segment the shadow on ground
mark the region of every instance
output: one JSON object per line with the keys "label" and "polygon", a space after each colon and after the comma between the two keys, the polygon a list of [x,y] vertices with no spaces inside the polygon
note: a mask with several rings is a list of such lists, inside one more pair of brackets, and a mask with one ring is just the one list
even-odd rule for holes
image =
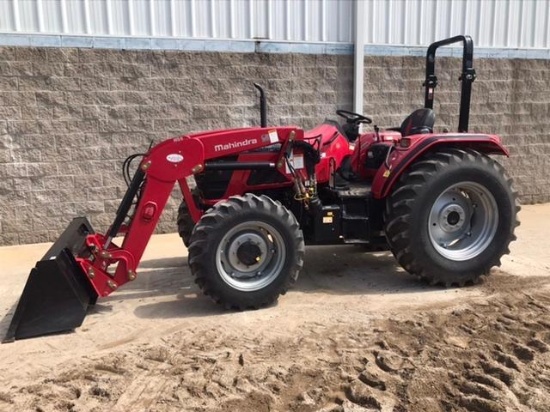
{"label": "shadow on ground", "polygon": [[[345,295],[380,295],[398,293],[416,293],[420,291],[433,291],[441,288],[427,285],[404,271],[398,264],[390,252],[365,252],[362,248],[355,246],[323,247],[307,247],[304,267],[296,284],[289,292],[318,293]],[[133,310],[136,316],[144,318],[187,317],[218,315],[230,313],[214,303],[195,285],[185,258],[151,260],[142,263],[139,281],[134,282],[128,287],[124,296],[114,294],[103,301],[131,299],[174,294],[174,299],[140,305]],[[172,277],[168,282],[166,277]]]}
{"label": "shadow on ground", "polygon": [[[332,295],[367,295],[402,294],[436,290],[441,288],[427,285],[404,271],[398,264],[390,252],[367,252],[359,246],[319,246],[307,248],[303,269],[296,284],[289,292],[314,293]],[[161,318],[215,316],[231,313],[215,303],[199,289],[191,275],[186,256],[180,257],[145,260],[140,264],[137,279],[124,285],[120,290],[105,298],[99,299],[96,305],[89,308],[89,316],[103,315],[116,310],[132,310],[138,318]],[[0,336],[4,336],[11,321],[16,303],[0,321]]]}
{"label": "shadow on ground", "polygon": [[[307,248],[303,268],[297,283],[292,289],[304,292],[320,292],[334,294],[368,294],[417,292],[421,290],[433,290],[439,288],[429,286],[404,271],[398,264],[390,252],[366,252],[359,246],[317,246]],[[152,259],[140,263],[138,280],[124,286],[124,291],[133,291],[132,296],[137,298],[165,294],[174,294],[176,290],[183,289],[196,293],[201,293],[194,283],[186,257]],[[166,281],[169,276],[173,276],[172,280]],[[119,295],[114,293],[114,300]]]}

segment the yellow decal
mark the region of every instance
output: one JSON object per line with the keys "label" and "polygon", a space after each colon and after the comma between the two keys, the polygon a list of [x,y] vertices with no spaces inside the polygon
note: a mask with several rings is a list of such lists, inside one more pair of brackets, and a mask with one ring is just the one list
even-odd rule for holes
{"label": "yellow decal", "polygon": [[385,178],[389,177],[391,172],[390,170],[386,170],[383,175],[384,179]]}

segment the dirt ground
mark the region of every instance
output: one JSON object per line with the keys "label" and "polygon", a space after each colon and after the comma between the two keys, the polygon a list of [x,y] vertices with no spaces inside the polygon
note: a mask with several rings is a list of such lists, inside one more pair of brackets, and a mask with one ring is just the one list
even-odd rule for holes
{"label": "dirt ground", "polygon": [[[550,204],[525,206],[520,214],[521,225],[511,252],[483,283],[458,290],[427,286],[402,271],[389,253],[366,253],[359,247],[318,247],[306,249],[306,264],[297,285],[270,308],[246,312],[225,312],[201,295],[190,276],[184,247],[175,235],[155,236],[142,262],[138,279],[97,304],[76,332],[0,345],[0,411],[9,411],[345,411],[550,411],[550,238]],[[0,337],[4,336],[31,266],[47,250],[47,244],[0,248]]]}

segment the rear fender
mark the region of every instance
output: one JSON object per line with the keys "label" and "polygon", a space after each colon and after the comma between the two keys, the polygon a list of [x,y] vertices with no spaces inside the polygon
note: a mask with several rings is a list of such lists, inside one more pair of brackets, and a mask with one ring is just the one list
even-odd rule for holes
{"label": "rear fender", "polygon": [[495,154],[509,156],[509,152],[502,144],[500,137],[496,135],[480,134],[429,134],[431,135],[411,136],[410,141],[410,146],[404,149],[399,142],[396,144],[395,149],[391,155],[389,161],[389,168],[384,164],[376,173],[373,183],[372,189],[374,198],[379,199],[387,197],[391,192],[393,187],[400,177],[407,169],[411,165],[426,153],[430,151],[438,150],[445,147],[468,148],[487,154]]}

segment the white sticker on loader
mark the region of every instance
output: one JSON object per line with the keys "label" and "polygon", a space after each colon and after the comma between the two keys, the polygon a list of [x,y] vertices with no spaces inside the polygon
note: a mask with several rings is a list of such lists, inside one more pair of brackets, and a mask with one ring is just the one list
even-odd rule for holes
{"label": "white sticker on loader", "polygon": [[175,153],[171,154],[168,154],[166,158],[168,162],[175,163],[179,163],[183,161],[184,159],[184,157],[180,154]]}
{"label": "white sticker on loader", "polygon": [[279,139],[277,130],[272,130],[268,132],[268,136],[269,136],[270,143],[275,143],[279,142]]}
{"label": "white sticker on loader", "polygon": [[[303,169],[304,167],[304,156],[302,155],[294,155],[293,151],[290,157],[289,156],[289,161],[290,163],[294,169]],[[291,173],[289,168],[288,163],[285,164],[286,168],[286,173],[289,174]]]}

